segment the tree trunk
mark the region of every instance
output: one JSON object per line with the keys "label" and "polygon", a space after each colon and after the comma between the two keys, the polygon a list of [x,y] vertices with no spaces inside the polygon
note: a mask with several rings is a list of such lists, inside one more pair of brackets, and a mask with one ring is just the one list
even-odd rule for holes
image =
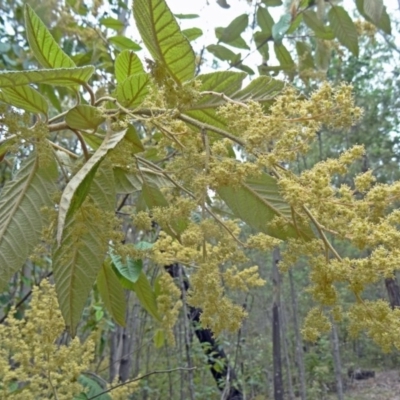
{"label": "tree trunk", "polygon": [[336,325],[331,316],[332,331],[331,329],[331,341],[334,361],[334,365],[336,384],[336,390],[339,400],[344,400],[343,388],[342,371],[339,342]]}
{"label": "tree trunk", "polygon": [[[190,329],[187,318],[183,318],[184,337],[185,349],[188,371],[188,381],[190,400],[194,400],[195,396],[193,377],[191,353],[190,344]],[[185,315],[188,315],[186,300],[186,291],[184,285],[183,272],[181,267],[178,271],[179,277],[179,282],[181,293],[182,293],[183,311]]]}
{"label": "tree trunk", "polygon": [[292,375],[291,366],[288,347],[289,349],[287,334],[287,322],[285,308],[285,304],[281,299],[281,311],[280,315],[281,317],[280,321],[282,336],[282,348],[284,357],[287,376],[288,391],[290,400],[294,400],[295,398],[293,387]]}
{"label": "tree trunk", "polygon": [[277,246],[273,252],[273,274],[274,296],[274,300],[272,310],[273,329],[272,330],[273,354],[274,383],[274,400],[283,400],[284,393],[282,376],[281,353],[280,330],[280,319],[279,315],[280,301],[280,279],[279,275],[278,264],[281,258],[279,249]]}
{"label": "tree trunk", "polygon": [[391,307],[392,307],[393,310],[395,307],[400,307],[400,290],[396,277],[392,278],[387,278],[385,279],[385,283],[387,290]]}
{"label": "tree trunk", "polygon": [[[228,359],[222,347],[216,343],[211,331],[200,327],[200,320],[201,310],[187,305],[187,315],[194,327],[195,335],[201,343],[206,343],[209,345],[204,347],[204,351],[207,356],[207,361],[211,368],[210,369],[214,379],[218,387],[224,394],[224,400],[243,400],[243,395],[234,370],[229,365]],[[189,288],[189,282],[182,268],[178,263],[175,263],[164,267],[171,276],[179,281],[179,275],[182,274],[183,282],[181,289],[186,294]],[[220,367],[215,369],[214,366],[218,362],[225,366],[221,369]]]}
{"label": "tree trunk", "polygon": [[126,312],[126,327],[123,328],[122,339],[123,343],[122,348],[121,360],[119,372],[119,378],[121,382],[125,382],[131,377],[132,365],[132,354],[134,335],[134,305],[129,306],[129,302],[130,292],[126,292],[126,299],[128,306]]}
{"label": "tree trunk", "polygon": [[[135,306],[133,303],[130,308],[128,305],[126,312],[126,327],[117,326],[114,332],[111,333],[110,356],[110,380],[113,381],[116,377],[119,382],[124,382],[131,378],[132,366],[132,352],[135,336],[135,321],[136,319],[134,313]],[[125,291],[127,304],[129,304],[130,291]]]}
{"label": "tree trunk", "polygon": [[118,376],[122,351],[122,342],[121,337],[123,328],[117,325],[115,331],[111,332],[110,345],[110,372],[109,370],[110,378],[110,382],[114,381],[114,379]]}
{"label": "tree trunk", "polygon": [[306,388],[305,371],[303,353],[303,345],[297,315],[298,317],[298,309],[297,298],[295,292],[294,284],[293,279],[293,275],[291,270],[289,270],[289,278],[290,286],[291,298],[293,313],[293,322],[295,334],[296,346],[296,357],[299,376],[300,384],[300,394],[301,400],[306,400]]}

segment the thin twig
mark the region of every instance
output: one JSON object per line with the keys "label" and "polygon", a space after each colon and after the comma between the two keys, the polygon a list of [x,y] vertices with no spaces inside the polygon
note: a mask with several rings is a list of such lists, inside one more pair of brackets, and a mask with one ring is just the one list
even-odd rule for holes
{"label": "thin twig", "polygon": [[116,211],[118,214],[122,208],[125,204],[125,203],[129,197],[130,195],[129,193],[125,195],[118,207]]}
{"label": "thin twig", "polygon": [[69,129],[69,127],[65,121],[62,122],[48,125],[48,130],[49,132],[53,132],[62,130]]}
{"label": "thin twig", "polygon": [[194,370],[197,368],[195,367],[189,368],[179,367],[177,368],[166,370],[156,370],[148,373],[136,378],[127,381],[114,386],[109,389],[89,398],[88,399],[88,400],[92,400],[101,396],[104,394],[108,393],[117,388],[128,384],[148,377],[149,376],[156,374],[169,373],[177,371],[185,371]]}
{"label": "thin twig", "polygon": [[50,124],[64,117],[70,110],[67,110],[49,119],[48,122]]}
{"label": "thin twig", "polygon": [[82,86],[87,90],[90,96],[90,102],[92,106],[94,106],[96,102],[96,98],[92,88],[89,84],[85,82]]}
{"label": "thin twig", "polygon": [[[143,163],[149,166],[159,172],[178,188],[182,190],[185,193],[192,198],[197,201],[196,196],[187,189],[181,185],[172,178],[170,177],[168,173],[161,168],[149,161],[140,157],[140,156],[135,155],[135,157],[138,161]],[[242,246],[246,245],[238,239],[234,234],[209,208],[205,207],[205,209],[210,216],[219,224],[223,227],[236,242]]]}
{"label": "thin twig", "polygon": [[204,91],[199,94],[201,95],[211,95],[222,98],[224,100],[227,102],[234,104],[239,105],[247,109],[249,109],[249,107],[244,103],[234,100],[229,97],[222,92],[206,91]]}
{"label": "thin twig", "polygon": [[[17,310],[31,295],[32,293],[32,289],[30,289],[20,301],[15,305],[15,309]],[[3,316],[0,320],[0,324],[2,324],[7,318],[9,314],[9,311],[7,314]],[[44,278],[45,279],[50,277],[51,275],[52,277],[53,272],[49,272]]]}
{"label": "thin twig", "polygon": [[57,144],[49,140],[48,141],[51,145],[52,146],[58,150],[65,152],[67,154],[73,158],[77,159],[79,156],[72,152]]}
{"label": "thin twig", "polygon": [[70,128],[71,131],[74,132],[78,139],[81,145],[82,151],[83,149],[84,156],[86,161],[89,160],[90,156],[90,155],[87,148],[86,144],[83,137],[82,138],[82,134],[77,130]]}
{"label": "thin twig", "polygon": [[209,130],[229,139],[238,144],[242,146],[245,146],[245,142],[239,138],[224,130],[208,124],[204,123],[201,122],[195,119],[183,114],[178,115],[178,119],[191,124],[201,129]]}

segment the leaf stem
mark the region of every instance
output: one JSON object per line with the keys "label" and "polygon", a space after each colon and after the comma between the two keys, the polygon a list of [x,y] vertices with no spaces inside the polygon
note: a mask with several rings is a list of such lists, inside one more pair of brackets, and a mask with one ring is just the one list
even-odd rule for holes
{"label": "leaf stem", "polygon": [[56,148],[56,149],[64,152],[70,156],[71,157],[75,159],[79,158],[79,156],[74,153],[55,143],[48,139],[48,141],[51,145],[52,147]]}
{"label": "leaf stem", "polygon": [[82,134],[77,130],[70,128],[71,131],[74,132],[78,139],[81,145],[84,156],[86,161],[89,160],[90,156],[90,155],[87,148],[86,144],[83,137],[82,138]]}
{"label": "leaf stem", "polygon": [[87,90],[90,96],[90,102],[92,106],[94,106],[96,102],[96,98],[92,88],[89,84],[85,82],[82,86]]}

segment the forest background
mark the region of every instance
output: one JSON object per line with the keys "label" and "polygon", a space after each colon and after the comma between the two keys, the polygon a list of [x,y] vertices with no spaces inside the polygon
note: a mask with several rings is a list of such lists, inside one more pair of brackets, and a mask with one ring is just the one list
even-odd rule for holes
{"label": "forest background", "polygon": [[[222,0],[203,7],[218,10],[220,25],[205,36],[197,13],[172,14],[168,1],[148,0],[95,2],[67,1],[5,1],[0,4],[0,167],[1,185],[0,212],[0,398],[109,399],[291,399],[394,399],[400,396],[398,369],[400,290],[395,276],[400,264],[399,241],[399,87],[398,4],[393,1],[295,1],[267,0],[237,3],[248,11],[227,21],[223,12],[234,11],[236,3]],[[375,374],[364,387],[353,383],[357,374],[370,375]]]}

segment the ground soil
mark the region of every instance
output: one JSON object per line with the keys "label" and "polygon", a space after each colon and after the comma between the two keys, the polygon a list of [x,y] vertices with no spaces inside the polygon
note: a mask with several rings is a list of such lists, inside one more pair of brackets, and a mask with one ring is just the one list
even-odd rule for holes
{"label": "ground soil", "polygon": [[396,370],[389,371],[377,372],[375,378],[371,378],[364,380],[348,382],[345,394],[345,400],[400,400],[400,371]]}

